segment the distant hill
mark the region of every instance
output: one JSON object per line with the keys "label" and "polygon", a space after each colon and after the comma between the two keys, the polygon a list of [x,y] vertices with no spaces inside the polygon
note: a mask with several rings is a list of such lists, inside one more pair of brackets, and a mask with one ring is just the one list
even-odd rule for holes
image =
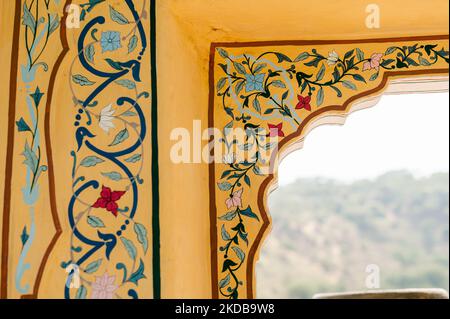
{"label": "distant hill", "polygon": [[449,177],[448,173],[436,174],[427,178],[417,178],[405,171],[389,172],[375,180],[363,180],[348,184],[322,179],[304,179],[279,189],[271,195],[269,203],[274,229],[264,247],[257,268],[258,298],[311,298],[315,293],[365,290],[366,265],[377,264],[381,270],[381,288],[440,288],[449,289]]}

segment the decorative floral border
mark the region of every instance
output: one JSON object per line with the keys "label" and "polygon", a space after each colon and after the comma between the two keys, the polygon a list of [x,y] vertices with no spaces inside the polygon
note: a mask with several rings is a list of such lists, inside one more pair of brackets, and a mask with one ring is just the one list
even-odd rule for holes
{"label": "decorative floral border", "polygon": [[[360,92],[364,92],[371,83],[379,83],[384,73],[396,71],[422,70],[424,74],[443,65],[448,69],[449,57],[448,48],[437,41],[431,42],[416,41],[412,43],[406,40],[401,42],[397,41],[387,41],[385,52],[365,52],[356,46],[342,53],[337,49],[327,52],[315,47],[300,52],[293,58],[279,51],[265,51],[255,58],[249,54],[231,55],[224,46],[217,46],[213,56],[222,74],[214,74],[217,81],[215,85],[216,97],[213,112],[222,112],[230,121],[223,129],[243,128],[246,136],[244,140],[229,140],[226,134],[222,140],[223,148],[229,151],[223,160],[225,164],[215,182],[217,188],[213,192],[223,192],[228,194],[225,202],[212,203],[218,210],[219,221],[216,227],[220,244],[217,248],[218,269],[212,269],[213,273],[219,271],[218,282],[214,289],[221,298],[238,299],[242,294],[240,287],[251,284],[249,278],[244,278],[240,270],[248,260],[249,247],[254,244],[255,234],[250,234],[246,231],[250,223],[259,223],[261,214],[248,204],[245,194],[254,185],[261,185],[261,166],[265,165],[258,154],[276,147],[268,142],[268,138],[278,138],[280,143],[296,132],[313,113],[329,105],[329,95],[333,93],[342,104]],[[231,151],[235,145],[247,153],[247,160],[239,160]]]}
{"label": "decorative floral border", "polygon": [[[140,1],[141,8],[138,13],[133,0],[124,0],[120,6],[109,5],[103,1],[84,5],[81,17],[84,25],[78,40],[78,55],[72,64],[70,75],[70,85],[73,95],[74,106],[78,110],[74,120],[76,148],[71,154],[73,158],[72,183],[73,195],[68,208],[68,217],[72,231],[70,252],[71,260],[62,262],[61,267],[73,267],[64,290],[66,298],[86,299],[84,298],[101,299],[123,298],[120,293],[122,287],[127,290],[127,296],[136,299],[140,297],[137,288],[141,280],[146,278],[146,265],[143,259],[149,248],[149,233],[144,225],[136,221],[139,202],[139,190],[144,181],[140,176],[143,169],[145,154],[144,142],[147,135],[147,123],[142,106],[148,103],[149,93],[144,90],[145,85],[141,82],[141,60],[147,57],[147,36],[142,23],[147,17],[147,0]],[[105,95],[105,91],[112,86],[118,86],[130,91],[129,95],[115,98]],[[112,274],[110,264],[113,253],[119,249],[124,249],[130,259],[116,262]],[[73,295],[70,291],[70,285],[76,272],[80,274],[81,286]],[[106,163],[112,164],[118,169],[105,171],[102,167]],[[108,17],[96,16],[97,8],[109,13]],[[97,200],[93,202],[86,201],[93,193],[97,193]],[[107,98],[110,102],[102,106],[99,101]],[[119,60],[111,58],[118,53],[124,57]],[[107,270],[98,276],[95,275],[102,269]],[[105,145],[105,136],[111,140]]]}

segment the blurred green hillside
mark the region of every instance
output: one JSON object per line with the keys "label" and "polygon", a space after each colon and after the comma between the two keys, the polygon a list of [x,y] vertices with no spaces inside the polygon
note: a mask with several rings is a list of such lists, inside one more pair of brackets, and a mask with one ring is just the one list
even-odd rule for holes
{"label": "blurred green hillside", "polygon": [[257,267],[258,298],[311,298],[315,293],[366,290],[366,265],[375,264],[381,268],[381,289],[408,288],[440,288],[449,289],[449,175],[444,173],[425,178],[416,178],[408,172],[400,171],[387,173],[375,180],[363,180],[348,184],[322,179],[299,180],[291,185],[281,188],[271,195],[269,203],[274,228],[262,251],[261,259]]}

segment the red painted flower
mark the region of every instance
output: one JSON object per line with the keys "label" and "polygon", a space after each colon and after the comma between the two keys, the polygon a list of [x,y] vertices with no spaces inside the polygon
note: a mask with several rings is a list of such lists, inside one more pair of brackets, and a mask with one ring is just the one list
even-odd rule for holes
{"label": "red painted flower", "polygon": [[95,208],[101,208],[105,209],[110,212],[115,216],[117,217],[118,215],[118,211],[119,207],[117,203],[122,197],[126,192],[120,191],[112,191],[110,188],[103,186],[102,189],[100,196],[101,196],[92,207]]}
{"label": "red painted flower", "polygon": [[275,125],[270,124],[268,125],[270,133],[269,134],[270,137],[285,137],[285,133],[283,131],[283,123],[279,123],[281,124]]}
{"label": "red painted flower", "polygon": [[310,111],[311,111],[312,108],[310,102],[311,104],[311,96],[307,96],[305,97],[298,95],[298,98],[299,102],[296,107],[296,109],[304,109]]}

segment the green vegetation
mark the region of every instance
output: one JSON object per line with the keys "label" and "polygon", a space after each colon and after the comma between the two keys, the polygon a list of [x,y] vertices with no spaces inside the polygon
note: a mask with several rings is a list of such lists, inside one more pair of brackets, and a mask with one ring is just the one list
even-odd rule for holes
{"label": "green vegetation", "polygon": [[412,288],[440,288],[449,289],[449,176],[446,172],[425,178],[416,178],[408,172],[400,171],[388,173],[375,180],[365,180],[347,184],[321,179],[300,180],[275,192],[270,199],[270,207],[274,228],[262,251],[261,259],[257,267],[258,297],[263,298],[310,298],[316,293],[367,290],[365,283],[367,274],[365,270],[368,265],[375,264],[381,268],[381,289]]}

